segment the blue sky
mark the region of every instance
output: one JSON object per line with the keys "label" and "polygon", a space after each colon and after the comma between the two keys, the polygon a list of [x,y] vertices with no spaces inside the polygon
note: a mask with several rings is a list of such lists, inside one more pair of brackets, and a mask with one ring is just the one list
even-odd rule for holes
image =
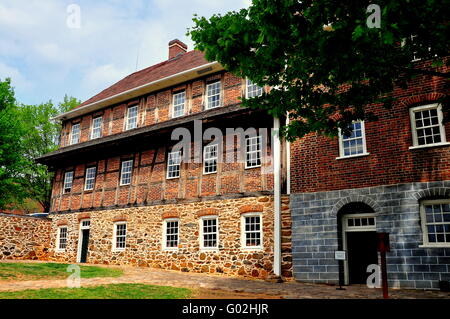
{"label": "blue sky", "polygon": [[[186,43],[192,50],[193,44],[185,35],[187,28],[193,25],[192,18],[194,13],[208,17],[215,13],[223,13],[249,6],[250,0],[96,0],[0,0],[0,79],[11,77],[18,102],[29,104],[36,104],[51,100],[58,103],[65,94],[85,100],[127,75],[135,71],[167,59],[167,43],[176,37]],[[70,4],[76,4],[80,9],[80,28],[69,28],[73,11],[67,11]]]}

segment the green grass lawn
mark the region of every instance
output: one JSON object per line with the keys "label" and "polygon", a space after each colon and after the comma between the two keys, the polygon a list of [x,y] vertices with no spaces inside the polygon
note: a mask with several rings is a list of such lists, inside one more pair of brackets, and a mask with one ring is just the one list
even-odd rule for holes
{"label": "green grass lawn", "polygon": [[191,297],[192,293],[191,289],[139,284],[112,284],[91,287],[73,288],[57,288],[32,290],[28,290],[9,292],[0,292],[0,299],[185,299]]}
{"label": "green grass lawn", "polygon": [[[0,281],[5,280],[29,280],[52,279],[66,279],[71,273],[67,272],[68,264],[52,263],[0,263]],[[83,278],[106,277],[118,277],[122,275],[123,271],[119,269],[98,267],[96,266],[80,266],[81,276]]]}

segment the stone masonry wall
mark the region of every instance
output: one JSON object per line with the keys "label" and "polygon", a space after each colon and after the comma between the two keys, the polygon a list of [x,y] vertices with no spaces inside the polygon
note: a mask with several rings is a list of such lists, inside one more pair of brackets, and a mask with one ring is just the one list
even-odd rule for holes
{"label": "stone masonry wall", "polygon": [[0,214],[0,260],[5,259],[20,259],[47,260],[50,243],[51,220],[47,218],[40,218],[25,216]]}
{"label": "stone masonry wall", "polygon": [[[195,202],[183,204],[174,204],[85,212],[52,214],[51,251],[51,259],[66,262],[76,262],[79,232],[79,220],[89,218],[91,222],[90,231],[89,250],[87,263],[144,266],[184,271],[185,272],[222,273],[227,275],[250,276],[257,278],[268,278],[273,272],[273,198],[268,196],[233,199]],[[242,250],[240,242],[241,236],[240,217],[243,212],[262,212],[263,230],[263,250],[247,251]],[[199,217],[206,215],[218,215],[219,235],[219,251],[201,251],[199,241]],[[291,225],[289,210],[289,198],[284,196],[282,205],[283,213],[282,243],[283,249],[283,260],[282,269],[284,277],[291,277],[292,271],[291,243],[290,239]],[[180,243],[177,251],[162,251],[163,219],[178,217],[180,222]],[[114,222],[119,220],[127,222],[126,251],[112,252],[112,245]],[[69,238],[66,250],[62,252],[55,251],[57,228],[62,225],[67,225]]]}
{"label": "stone masonry wall", "polygon": [[361,202],[367,204],[374,210],[376,217],[376,232],[390,232],[391,251],[387,255],[387,266],[389,283],[391,287],[411,288],[438,288],[439,280],[450,280],[450,248],[440,247],[423,247],[423,236],[419,209],[421,200],[432,198],[450,198],[450,181],[401,184],[311,193],[300,193],[291,195],[292,232],[292,241],[294,272],[295,279],[299,281],[325,283],[337,283],[339,278],[339,269],[338,262],[334,260],[334,251],[339,249],[338,240],[339,240],[338,227],[339,209],[350,202]]}

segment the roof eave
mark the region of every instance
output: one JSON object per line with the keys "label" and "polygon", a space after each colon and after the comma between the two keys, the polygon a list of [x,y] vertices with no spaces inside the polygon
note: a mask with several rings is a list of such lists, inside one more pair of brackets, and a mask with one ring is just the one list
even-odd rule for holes
{"label": "roof eave", "polygon": [[56,120],[65,120],[77,117],[100,109],[112,105],[159,90],[191,80],[206,75],[224,70],[224,69],[217,60],[191,69],[180,72],[158,80],[150,82],[134,88],[86,105],[58,115],[51,119]]}

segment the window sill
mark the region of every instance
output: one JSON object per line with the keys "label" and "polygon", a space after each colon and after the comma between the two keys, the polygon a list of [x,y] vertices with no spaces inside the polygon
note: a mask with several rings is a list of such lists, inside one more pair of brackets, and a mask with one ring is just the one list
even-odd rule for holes
{"label": "window sill", "polygon": [[214,172],[203,172],[203,175],[208,175],[215,174],[218,172],[216,171]]}
{"label": "window sill", "polygon": [[64,253],[67,251],[64,249],[57,249],[56,248],[55,253]]}
{"label": "window sill", "polygon": [[371,154],[367,152],[365,153],[358,154],[345,156],[336,157],[336,160],[346,159],[353,158],[362,157],[370,155]]}
{"label": "window sill", "polygon": [[450,248],[450,244],[435,244],[437,245],[431,244],[425,244],[417,246],[420,248]]}
{"label": "window sill", "polygon": [[175,177],[166,177],[167,180],[179,179],[181,177],[179,176]]}
{"label": "window sill", "polygon": [[414,146],[409,147],[410,150],[426,148],[435,147],[449,146],[450,144],[450,142],[442,142],[444,143],[439,143],[426,145]]}
{"label": "window sill", "polygon": [[127,249],[123,248],[125,249],[113,249],[112,252],[123,252]]}
{"label": "window sill", "polygon": [[264,251],[264,248],[262,247],[249,248],[251,247],[247,248],[242,248],[241,251],[246,253],[253,252],[260,252]]}
{"label": "window sill", "polygon": [[202,252],[217,253],[219,253],[219,248],[202,248],[201,247],[200,252]]}
{"label": "window sill", "polygon": [[257,166],[245,167],[246,170],[249,169],[259,168],[263,166],[261,165],[259,165]]}
{"label": "window sill", "polygon": [[165,252],[178,252],[178,248],[163,248],[162,251]]}

